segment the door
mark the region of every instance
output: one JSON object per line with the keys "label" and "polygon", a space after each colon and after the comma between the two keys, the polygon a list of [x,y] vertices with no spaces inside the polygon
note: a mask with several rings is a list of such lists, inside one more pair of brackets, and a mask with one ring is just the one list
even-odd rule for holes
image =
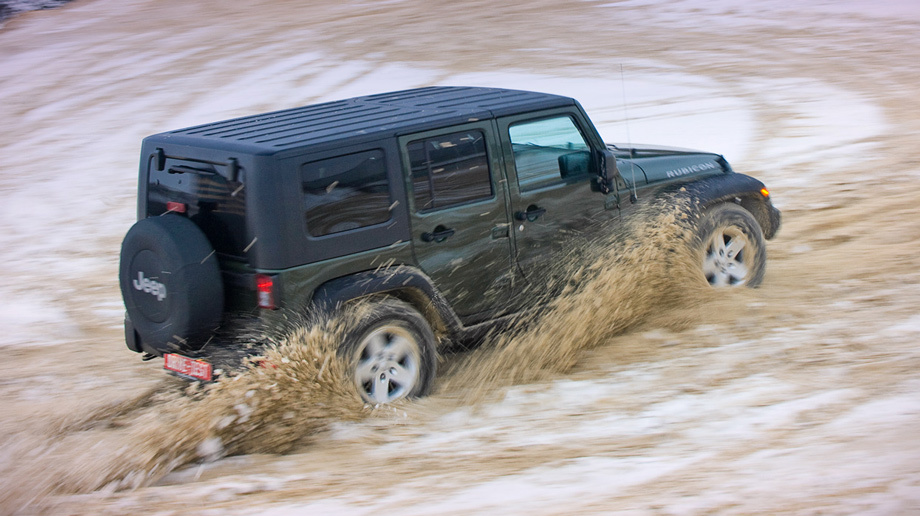
{"label": "door", "polygon": [[500,149],[490,123],[473,123],[437,131],[432,131],[401,137],[400,144],[407,170],[413,246],[418,266],[431,278],[464,323],[471,324],[507,311],[506,303],[514,286],[514,269],[512,265],[506,185],[501,172]]}
{"label": "door", "polygon": [[503,118],[499,123],[510,186],[511,208],[516,261],[526,279],[528,287],[515,304],[521,307],[543,301],[543,297],[557,293],[576,269],[584,263],[585,255],[613,233],[611,225],[616,223],[619,217],[615,195],[606,196],[591,186],[597,174],[598,154],[591,149],[594,138],[588,139],[587,122],[571,110],[555,111]]}

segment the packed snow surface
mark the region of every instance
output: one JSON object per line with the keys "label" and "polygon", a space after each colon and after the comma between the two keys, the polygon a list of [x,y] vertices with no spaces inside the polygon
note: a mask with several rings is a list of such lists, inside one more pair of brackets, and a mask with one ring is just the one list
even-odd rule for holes
{"label": "packed snow surface", "polygon": [[[368,514],[397,510],[406,514],[596,514],[817,513],[904,514],[920,512],[920,311],[920,233],[917,229],[918,105],[920,8],[915,2],[732,0],[529,2],[497,7],[478,0],[438,6],[419,1],[321,3],[265,2],[237,8],[214,2],[82,0],[59,9],[19,14],[0,29],[0,258],[5,265],[0,284],[3,364],[0,455],[0,513],[121,514]],[[279,455],[250,443],[249,453],[181,468],[149,485],[139,481],[83,489],[110,464],[102,456],[144,461],[127,438],[153,427],[167,437],[160,449],[164,456],[186,444],[203,456],[219,456],[227,443],[213,438],[190,444],[165,431],[196,405],[171,399],[180,388],[123,346],[117,272],[119,242],[134,221],[139,142],[149,134],[222,119],[354,96],[431,85],[493,86],[559,93],[578,99],[608,142],[661,144],[720,152],[735,168],[764,180],[784,214],[784,229],[770,244],[766,284],[759,290],[700,296],[697,302],[648,313],[636,327],[580,354],[577,364],[512,386],[499,383],[473,400],[450,372],[432,398],[356,418],[331,418],[312,441]],[[161,407],[131,421],[100,415],[145,393]],[[247,417],[254,409],[242,401],[228,406]]]}

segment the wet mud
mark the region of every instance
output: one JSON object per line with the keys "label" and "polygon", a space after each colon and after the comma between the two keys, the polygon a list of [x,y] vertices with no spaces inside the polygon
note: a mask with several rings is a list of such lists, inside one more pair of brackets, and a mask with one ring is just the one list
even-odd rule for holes
{"label": "wet mud", "polygon": [[[0,392],[0,512],[30,514],[266,513],[273,511],[361,514],[399,506],[409,514],[513,511],[530,514],[671,513],[903,514],[920,510],[916,393],[920,385],[920,240],[916,180],[920,176],[917,17],[885,17],[850,11],[828,13],[767,2],[764,7],[698,6],[679,1],[667,9],[631,2],[527,2],[496,12],[488,2],[348,2],[299,8],[288,2],[257,2],[238,9],[219,3],[82,0],[52,11],[25,12],[0,27],[0,120],[5,272],[0,279],[8,323],[34,330],[7,332]],[[629,73],[692,72],[749,106],[756,130],[734,168],[764,179],[784,213],[784,227],[768,247],[767,273],[761,289],[714,293],[693,273],[696,256],[675,244],[691,237],[679,213],[653,212],[630,237],[595,252],[570,273],[567,293],[505,335],[491,335],[479,349],[445,356],[432,397],[377,410],[355,400],[334,353],[341,332],[337,324],[294,320],[264,364],[201,392],[191,389],[123,349],[117,283],[117,248],[133,217],[138,138],[159,130],[309,102],[357,84],[387,86],[386,78],[373,73],[394,63],[431,71],[420,80],[434,83],[475,73],[528,73],[571,78],[605,76],[627,61]],[[71,209],[73,193],[95,188],[115,193]],[[325,84],[316,69],[356,62],[363,64]],[[49,189],[62,170],[76,176],[68,192]],[[91,171],[124,170],[93,183]],[[839,110],[836,125],[816,115]],[[610,84],[618,108],[623,90]],[[67,282],[55,270],[66,259]],[[285,87],[259,90],[257,82]]]}
{"label": "wet mud", "polygon": [[[231,372],[209,386],[168,379],[131,399],[51,423],[41,434],[11,439],[0,474],[6,488],[0,500],[5,507],[23,507],[56,495],[130,490],[152,485],[177,468],[243,454],[285,454],[303,447],[332,424],[411,411],[412,399],[389,406],[369,406],[358,398],[339,351],[349,327],[374,308],[372,303],[359,303],[335,318],[325,319],[288,312],[282,325],[266,328],[254,327],[242,332],[239,340],[264,342],[265,351],[246,362],[244,369]],[[700,248],[693,224],[696,216],[687,199],[671,194],[643,203],[628,225],[595,243],[553,276],[567,278],[562,293],[544,300],[540,308],[518,316],[512,329],[468,344],[470,351],[449,353],[442,358],[445,373],[435,381],[434,396],[441,392],[460,393],[444,406],[468,406],[500,393],[499,388],[543,380],[570,371],[586,351],[603,345],[616,335],[640,326],[651,316],[692,303],[711,292],[699,272]]]}

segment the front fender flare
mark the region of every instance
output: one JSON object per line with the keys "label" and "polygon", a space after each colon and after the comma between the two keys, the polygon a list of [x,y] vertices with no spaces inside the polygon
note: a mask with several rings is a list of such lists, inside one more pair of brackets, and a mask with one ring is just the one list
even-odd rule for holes
{"label": "front fender flare", "polygon": [[673,192],[680,196],[690,197],[692,207],[699,213],[714,205],[726,202],[733,202],[750,211],[761,227],[765,238],[770,239],[774,237],[781,224],[781,213],[762,192],[766,188],[762,182],[753,177],[738,173],[727,173],[708,177],[685,183],[676,184],[666,188],[663,192]]}

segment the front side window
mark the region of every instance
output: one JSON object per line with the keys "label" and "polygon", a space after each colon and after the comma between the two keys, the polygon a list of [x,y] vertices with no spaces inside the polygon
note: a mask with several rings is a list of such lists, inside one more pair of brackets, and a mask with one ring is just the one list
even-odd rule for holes
{"label": "front side window", "polygon": [[492,197],[492,186],[484,135],[480,130],[460,132],[411,142],[407,146],[411,167],[415,205],[416,211],[427,211],[465,204]]}
{"label": "front side window", "polygon": [[390,219],[391,197],[384,152],[378,149],[325,159],[302,165],[302,181],[306,224],[309,234],[316,237],[364,227],[384,222]]}
{"label": "front side window", "polygon": [[510,126],[509,132],[519,184],[522,191],[530,190],[557,183],[566,177],[567,173],[577,170],[587,171],[587,165],[590,159],[590,150],[584,138],[572,119],[567,116],[558,117],[518,123]]}

